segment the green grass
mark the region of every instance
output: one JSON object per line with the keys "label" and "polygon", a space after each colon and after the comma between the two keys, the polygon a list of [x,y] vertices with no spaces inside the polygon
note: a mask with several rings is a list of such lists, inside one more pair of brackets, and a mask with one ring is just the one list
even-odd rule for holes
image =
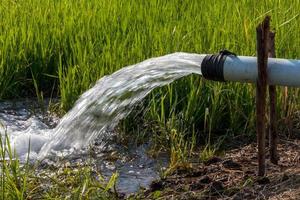
{"label": "green grass", "polygon": [[10,143],[6,133],[4,133],[5,137],[0,137],[0,199],[16,199],[20,200],[27,199],[118,199],[114,189],[115,184],[118,177],[117,173],[113,174],[110,179],[107,181],[87,163],[80,163],[83,165],[76,167],[66,166],[56,170],[44,168],[45,169],[38,168],[39,163],[32,164],[28,161],[22,164],[20,162],[17,156],[13,153],[13,149],[11,149]]}
{"label": "green grass", "polygon": [[[81,93],[93,86],[96,80],[125,66],[136,63],[148,58],[179,51],[201,53],[214,53],[226,48],[240,55],[256,55],[255,27],[267,13],[271,16],[273,28],[276,32],[276,52],[278,57],[291,58],[300,58],[300,27],[299,18],[300,2],[296,0],[213,0],[209,1],[189,0],[45,0],[3,0],[0,5],[0,99],[5,99],[36,96],[40,102],[46,97],[60,97],[60,109],[55,111],[62,113],[69,110]],[[131,118],[142,116],[135,125],[130,118],[122,123],[128,132],[145,128],[138,136],[142,138],[147,130],[157,133],[153,137],[154,143],[170,150],[174,166],[187,162],[186,158],[194,148],[198,141],[208,144],[200,155],[200,159],[206,159],[214,153],[213,144],[216,137],[226,134],[226,138],[234,134],[250,134],[254,132],[255,120],[254,100],[255,90],[254,85],[234,83],[215,83],[204,80],[198,76],[189,76],[165,87],[157,89],[148,96],[145,102],[147,106],[146,112],[138,115],[130,115]],[[3,160],[1,166],[1,194],[3,198],[25,199],[30,197],[30,191],[36,191],[40,184],[39,180],[29,178],[33,173],[31,169],[11,159],[8,164]],[[283,107],[284,95],[279,89],[277,109],[283,122],[288,120],[299,107],[299,89],[290,89],[285,108]],[[92,192],[98,186],[84,171],[68,177],[85,177],[70,180],[71,190],[70,197],[79,198],[87,198],[87,193],[81,193],[83,187],[90,186]],[[57,184],[52,190],[41,194],[59,198],[66,191]],[[3,159],[4,147],[1,151]]]}
{"label": "green grass", "polygon": [[[215,0],[204,2],[197,0],[85,0],[7,0],[0,3],[0,99],[18,98],[26,96],[36,96],[40,102],[46,97],[60,97],[60,109],[56,112],[65,112],[71,108],[77,98],[100,78],[128,65],[136,63],[148,58],[179,51],[202,53],[213,53],[225,48],[241,55],[256,55],[256,43],[255,28],[266,14],[271,15],[272,27],[276,32],[276,52],[278,57],[291,58],[300,58],[300,27],[299,18],[300,2],[296,0],[247,0],[233,1]],[[133,130],[142,124],[148,129],[157,130],[154,140],[167,142],[170,150],[178,145],[182,147],[186,156],[185,140],[192,140],[189,149],[198,141],[213,143],[216,135],[253,134],[255,124],[254,85],[234,83],[215,83],[204,80],[198,76],[189,76],[165,87],[157,89],[148,96],[145,102],[147,109],[140,124],[123,123]],[[284,99],[283,92],[279,92],[277,106],[281,119],[289,118],[299,107],[299,89],[290,89],[287,101],[288,109],[282,107]],[[178,140],[173,138],[171,129],[183,134]]]}
{"label": "green grass", "polygon": [[[119,69],[124,66],[135,63],[154,56],[158,56],[178,51],[205,53],[212,53],[224,48],[230,49],[240,55],[255,55],[255,27],[267,13],[272,16],[272,26],[276,31],[276,48],[278,57],[297,58],[300,52],[299,45],[300,39],[298,18],[300,3],[294,0],[282,1],[246,1],[228,1],[218,0],[202,3],[196,0],[184,1],[180,0],[156,1],[117,0],[113,1],[105,0],[98,1],[94,0],[63,0],[55,1],[21,0],[17,1],[9,0],[1,3],[0,8],[0,87],[0,98],[16,98],[26,96],[36,96],[40,99],[44,96],[59,96],[61,100],[61,109],[67,111],[73,104],[80,94],[93,85],[96,80]],[[150,118],[166,122],[174,111],[177,117],[180,113],[188,124],[200,126],[204,119],[203,112],[207,107],[210,113],[209,126],[212,130],[225,127],[234,130],[247,129],[253,125],[253,86],[238,84],[217,84],[199,80],[199,77],[190,77],[168,87],[155,92],[163,95],[153,100]],[[163,103],[166,110],[160,110]]]}

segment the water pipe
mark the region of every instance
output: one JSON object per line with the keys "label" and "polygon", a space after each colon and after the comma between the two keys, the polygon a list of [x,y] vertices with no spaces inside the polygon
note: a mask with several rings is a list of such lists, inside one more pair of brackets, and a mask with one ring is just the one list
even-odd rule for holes
{"label": "water pipe", "polygon": [[[254,83],[256,82],[258,73],[257,70],[257,58],[248,56],[237,56],[233,53],[225,50],[218,54],[214,54],[206,55],[205,56],[201,64],[201,70],[203,77],[209,80],[222,81],[232,81]],[[300,87],[300,60],[285,59],[273,58],[269,58],[267,71],[268,77],[268,84],[271,85],[287,86]]]}

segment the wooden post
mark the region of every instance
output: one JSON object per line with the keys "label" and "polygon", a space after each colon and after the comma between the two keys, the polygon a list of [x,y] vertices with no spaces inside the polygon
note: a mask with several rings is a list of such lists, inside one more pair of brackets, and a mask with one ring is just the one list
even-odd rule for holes
{"label": "wooden post", "polygon": [[265,116],[266,108],[265,110],[266,102],[267,78],[267,73],[268,53],[269,49],[268,47],[269,43],[270,21],[270,17],[266,16],[262,23],[258,25],[256,29],[257,37],[257,56],[258,78],[256,84],[256,116],[257,120],[256,125],[257,136],[258,150],[258,176],[265,176],[265,137],[266,127],[265,125],[266,121]]}
{"label": "wooden post", "polygon": [[[279,156],[277,150],[278,137],[277,134],[277,129],[276,125],[277,119],[276,114],[277,116],[276,109],[276,86],[270,85],[269,88],[270,108],[269,118],[270,120],[269,139],[270,157],[270,161],[274,164],[278,164]],[[275,34],[274,32],[270,32],[269,37],[269,57],[275,58],[276,57],[275,50]]]}

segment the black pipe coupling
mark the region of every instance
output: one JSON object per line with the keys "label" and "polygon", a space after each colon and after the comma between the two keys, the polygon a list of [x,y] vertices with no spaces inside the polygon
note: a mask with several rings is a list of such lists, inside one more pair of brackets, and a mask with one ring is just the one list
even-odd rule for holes
{"label": "black pipe coupling", "polygon": [[202,76],[206,79],[211,80],[224,82],[225,81],[224,76],[224,72],[223,74],[224,68],[224,63],[228,55],[229,56],[236,56],[236,54],[231,52],[227,50],[222,50],[217,54],[210,54],[204,57],[204,58],[201,64],[201,68]]}

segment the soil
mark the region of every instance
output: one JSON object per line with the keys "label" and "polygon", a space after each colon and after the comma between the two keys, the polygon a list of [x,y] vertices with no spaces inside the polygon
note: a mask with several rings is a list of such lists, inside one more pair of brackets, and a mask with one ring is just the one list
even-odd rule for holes
{"label": "soil", "polygon": [[266,156],[266,176],[261,178],[257,177],[257,148],[255,142],[248,144],[240,145],[230,150],[226,151],[225,155],[221,157],[213,157],[205,162],[193,163],[193,167],[188,170],[177,170],[172,174],[161,180],[154,182],[149,189],[142,192],[142,196],[139,196],[140,199],[228,199],[240,200],[245,199],[300,199],[300,134],[297,134],[298,137],[281,139],[278,145],[278,150],[280,158],[277,166],[270,162],[268,152]]}

